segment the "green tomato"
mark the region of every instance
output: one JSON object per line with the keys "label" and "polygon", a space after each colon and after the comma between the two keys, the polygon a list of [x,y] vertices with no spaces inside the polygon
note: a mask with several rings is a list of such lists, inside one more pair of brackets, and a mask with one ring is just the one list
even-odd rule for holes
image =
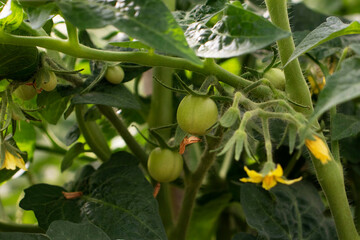
{"label": "green tomato", "polygon": [[271,68],[265,73],[263,77],[269,80],[274,86],[276,88],[280,90],[285,90],[285,82],[286,82],[284,73],[281,69],[275,68]]}
{"label": "green tomato", "polygon": [[123,81],[125,73],[124,73],[123,69],[119,66],[111,66],[109,67],[108,67],[106,72],[105,77],[107,80],[109,82],[113,84],[119,84]]}
{"label": "green tomato", "polygon": [[[54,72],[50,71],[49,70],[46,74],[42,74],[40,75],[43,79],[40,81],[42,82],[40,88],[41,88],[46,91],[51,91],[55,89],[57,85],[57,78]],[[44,78],[46,77],[47,79]]]}
{"label": "green tomato", "polygon": [[191,134],[196,135],[205,135],[208,129],[215,124],[218,118],[218,110],[216,104],[212,99],[208,97],[188,95],[181,101],[177,110],[177,121],[181,129]]}
{"label": "green tomato", "polygon": [[14,95],[24,100],[29,100],[36,96],[37,93],[35,88],[31,85],[21,85],[13,92],[14,94]]}
{"label": "green tomato", "polygon": [[183,169],[183,161],[182,157],[178,152],[172,151],[168,149],[155,148],[149,155],[148,164],[148,171],[152,178],[159,182],[170,182],[174,180],[179,177]]}

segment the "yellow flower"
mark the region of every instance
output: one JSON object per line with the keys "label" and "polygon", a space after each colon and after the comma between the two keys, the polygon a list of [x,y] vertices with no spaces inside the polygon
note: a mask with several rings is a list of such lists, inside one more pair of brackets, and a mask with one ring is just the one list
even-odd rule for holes
{"label": "yellow flower", "polygon": [[326,164],[327,162],[331,160],[331,159],[328,148],[322,139],[315,135],[314,136],[315,140],[306,139],[305,142],[305,144],[310,151],[316,158],[320,160],[322,164]]}
{"label": "yellow flower", "polygon": [[326,80],[324,76],[323,79],[321,83],[318,82],[314,80],[315,79],[311,76],[308,76],[308,78],[310,85],[311,90],[311,94],[318,94],[324,87],[326,83]]}
{"label": "yellow flower", "polygon": [[283,170],[280,164],[277,164],[277,165],[276,169],[273,169],[269,171],[265,174],[259,173],[253,170],[249,170],[246,166],[244,168],[249,178],[241,178],[240,181],[245,182],[259,183],[262,182],[262,187],[267,190],[268,190],[272,188],[277,185],[277,182],[289,185],[299,181],[303,178],[302,177],[292,180],[287,180],[283,178]]}
{"label": "yellow flower", "polygon": [[0,169],[0,170],[5,168],[11,170],[15,170],[17,166],[18,167],[26,171],[27,170],[25,165],[24,161],[20,155],[16,155],[16,156],[11,154],[10,152],[6,151],[5,152],[5,159],[3,165]]}

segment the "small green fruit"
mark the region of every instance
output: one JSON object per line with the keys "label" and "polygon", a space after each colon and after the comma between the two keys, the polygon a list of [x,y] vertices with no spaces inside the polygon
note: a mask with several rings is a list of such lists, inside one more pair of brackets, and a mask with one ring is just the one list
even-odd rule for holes
{"label": "small green fruit", "polygon": [[276,88],[280,90],[285,90],[285,83],[286,81],[284,73],[281,69],[275,68],[271,68],[265,73],[263,77],[269,80],[274,86]]}
{"label": "small green fruit", "polygon": [[181,129],[191,134],[196,135],[205,135],[208,129],[215,124],[218,118],[218,110],[216,104],[212,99],[208,97],[188,95],[181,101],[177,110],[177,121]]}
{"label": "small green fruit", "polygon": [[172,151],[168,149],[155,148],[149,155],[148,164],[148,171],[152,178],[159,182],[170,182],[174,180],[179,177],[183,169],[183,161],[182,157],[178,152]]}
{"label": "small green fruit", "polygon": [[124,73],[123,69],[119,66],[112,66],[108,67],[106,72],[105,77],[107,81],[113,84],[119,84],[123,81],[125,73]]}

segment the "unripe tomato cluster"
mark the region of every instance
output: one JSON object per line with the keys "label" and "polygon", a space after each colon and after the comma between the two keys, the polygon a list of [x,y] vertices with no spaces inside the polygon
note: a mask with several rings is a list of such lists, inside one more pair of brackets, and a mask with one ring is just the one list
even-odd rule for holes
{"label": "unripe tomato cluster", "polygon": [[[47,91],[52,91],[56,88],[57,84],[57,78],[54,72],[50,71],[42,70],[42,69],[36,74],[36,78],[39,78],[40,85],[39,88],[40,89]],[[33,98],[37,95],[37,91],[34,85],[32,84],[23,84],[19,86],[18,86],[14,92],[14,95],[24,100],[29,100]]]}

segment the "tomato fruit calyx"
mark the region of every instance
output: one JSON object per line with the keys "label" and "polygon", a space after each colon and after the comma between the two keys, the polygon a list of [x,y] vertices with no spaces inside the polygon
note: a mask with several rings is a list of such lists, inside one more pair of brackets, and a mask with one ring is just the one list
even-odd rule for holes
{"label": "tomato fruit calyx", "polygon": [[183,161],[182,157],[178,152],[167,149],[162,149],[157,146],[150,154],[148,160],[148,169],[150,176],[154,179],[159,182],[170,182],[178,178],[183,170]]}
{"label": "tomato fruit calyx", "polygon": [[177,121],[181,129],[193,135],[205,135],[208,130],[217,122],[218,116],[218,110],[215,102],[210,98],[205,96],[186,95],[180,103],[177,112]]}
{"label": "tomato fruit calyx", "polygon": [[105,76],[106,80],[111,83],[114,84],[120,84],[123,80],[125,75],[124,71],[120,66],[116,65],[117,66],[109,66],[106,71]]}

